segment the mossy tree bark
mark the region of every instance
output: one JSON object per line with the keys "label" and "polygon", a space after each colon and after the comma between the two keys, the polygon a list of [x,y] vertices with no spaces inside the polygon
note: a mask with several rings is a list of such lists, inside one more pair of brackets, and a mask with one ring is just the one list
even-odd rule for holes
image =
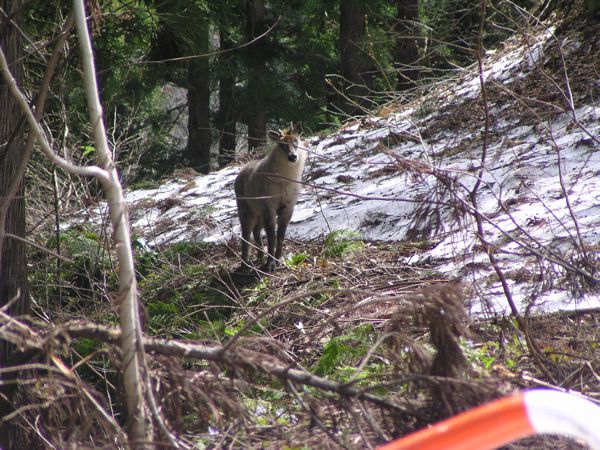
{"label": "mossy tree bark", "polygon": [[219,57],[219,110],[217,116],[219,135],[219,148],[218,159],[219,167],[224,167],[235,159],[236,137],[236,116],[235,83],[236,81],[233,55],[230,51],[234,45],[228,37],[226,31],[221,28],[219,37],[220,41],[220,48],[223,52]]}
{"label": "mossy tree bark", "polygon": [[[30,304],[28,295],[26,257],[24,242],[14,237],[23,238],[25,234],[25,206],[23,172],[19,167],[23,162],[21,154],[24,150],[24,130],[21,109],[6,84],[0,77],[0,109],[1,113],[0,126],[0,308],[10,304],[5,311],[9,316],[16,317],[29,314]],[[21,0],[0,0],[0,43],[16,83],[21,87],[23,80],[22,45],[20,28],[22,21],[22,9],[23,5]],[[12,397],[18,386],[14,381],[17,376],[15,371],[0,376],[0,417],[4,417],[13,410]],[[18,438],[18,429],[9,421],[3,421],[0,425],[0,448],[23,448],[27,445],[26,440]],[[6,367],[13,364],[11,360],[15,350],[14,346],[6,341],[0,341],[0,367]]]}
{"label": "mossy tree bark", "polygon": [[418,43],[420,39],[419,12],[419,0],[404,0],[398,2],[397,11],[397,17],[394,29],[396,33],[396,45],[394,51],[395,60],[394,63],[398,70],[397,80],[398,80],[397,86],[398,90],[406,90],[414,86],[419,77],[419,69],[417,66],[419,58],[419,48]]}
{"label": "mossy tree bark", "polygon": [[342,94],[339,103],[339,108],[348,114],[353,115],[362,112],[361,105],[365,105],[369,92],[370,76],[367,69],[369,65],[367,55],[365,51],[365,44],[367,25],[367,9],[365,0],[341,0],[340,9],[339,51],[340,57],[340,73],[343,85],[341,89]]}

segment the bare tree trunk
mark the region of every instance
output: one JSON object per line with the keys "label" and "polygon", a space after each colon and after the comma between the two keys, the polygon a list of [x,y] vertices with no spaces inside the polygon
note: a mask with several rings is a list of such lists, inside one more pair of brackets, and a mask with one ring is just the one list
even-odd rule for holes
{"label": "bare tree trunk", "polygon": [[420,32],[419,27],[419,0],[399,0],[397,8],[397,20],[394,28],[397,36],[394,54],[395,58],[395,64],[398,66],[397,83],[398,90],[405,90],[414,86],[419,77],[419,69],[416,65],[419,58],[419,49],[418,44]]}
{"label": "bare tree trunk", "polygon": [[[0,109],[1,113],[0,126],[0,307],[4,307],[12,301],[6,312],[12,316],[27,315],[30,309],[27,284],[27,272],[25,246],[23,241],[6,236],[10,234],[23,238],[25,234],[25,210],[23,172],[20,167],[23,163],[22,152],[24,152],[24,134],[21,110],[5,82],[0,81]],[[23,75],[21,35],[19,29],[22,19],[22,0],[0,0],[0,44],[18,85],[22,85]],[[13,411],[12,398],[18,384],[13,382],[17,374],[9,374],[0,377],[0,381],[7,382],[0,384],[0,418]],[[27,441],[18,437],[18,429],[9,422],[1,422],[0,427],[0,448],[27,448]],[[15,350],[12,344],[0,340],[0,367],[7,367]]]}
{"label": "bare tree trunk", "polygon": [[340,101],[340,108],[349,114],[353,114],[359,111],[359,106],[365,103],[364,99],[368,94],[367,59],[363,48],[366,32],[366,4],[364,0],[341,0],[340,11],[340,72],[344,84],[342,97]]}
{"label": "bare tree trunk", "polygon": [[[266,92],[264,79],[266,72],[266,51],[267,37],[264,36],[247,47],[246,57],[247,55],[248,78],[247,91],[249,108],[246,120],[248,131],[248,148],[251,153],[266,142],[266,123],[267,119],[266,106],[264,99]],[[246,39],[249,43],[267,31],[265,4],[264,0],[246,0]]]}
{"label": "bare tree trunk", "polygon": [[[212,140],[210,124],[210,87],[209,83],[210,73],[208,57],[192,58],[188,63],[188,92],[187,97],[189,118],[188,119],[188,145],[187,149],[188,157],[193,167],[197,169],[202,173],[209,173],[211,169],[211,146]],[[202,30],[202,41],[199,50],[201,54],[207,54],[209,35],[207,24],[201,24]]]}
{"label": "bare tree trunk", "polygon": [[218,159],[219,167],[223,167],[230,163],[235,159],[236,140],[236,125],[235,102],[235,71],[233,67],[233,60],[232,53],[228,51],[233,47],[232,42],[228,39],[223,30],[220,30],[220,50],[227,52],[220,55],[219,68],[219,109],[217,117],[219,133],[219,148]]}
{"label": "bare tree trunk", "polygon": [[89,112],[99,165],[104,172],[103,176],[99,177],[109,206],[109,212],[119,265],[119,316],[122,333],[121,340],[121,355],[123,367],[122,377],[127,414],[127,428],[130,448],[144,448],[154,440],[150,425],[146,418],[139,358],[143,353],[142,332],[141,334],[137,296],[137,288],[129,228],[128,212],[118,174],[109,149],[102,114],[102,109],[99,99],[93,56],[86,20],[83,0],[74,0],[74,10],[82,58],[85,86]]}

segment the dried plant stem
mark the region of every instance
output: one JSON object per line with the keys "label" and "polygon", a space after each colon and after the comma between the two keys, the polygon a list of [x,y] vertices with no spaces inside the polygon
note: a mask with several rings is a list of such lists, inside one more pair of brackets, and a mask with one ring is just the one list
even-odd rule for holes
{"label": "dried plant stem", "polygon": [[[526,321],[520,313],[513,298],[505,275],[495,255],[496,248],[490,244],[485,237],[484,233],[482,217],[478,214],[473,214],[476,224],[478,238],[484,249],[492,266],[500,281],[503,292],[508,302],[511,313],[515,318],[521,330],[524,334],[531,354],[539,369],[550,379],[554,381],[554,378],[546,366],[543,355],[530,331]],[[477,59],[482,102],[482,106],[484,114],[484,126],[482,138],[482,152],[480,166],[475,184],[469,195],[474,210],[478,211],[478,203],[477,201],[478,191],[482,183],[487,157],[489,133],[489,105],[487,95],[487,87],[484,74],[483,59],[483,47],[482,38],[484,30],[486,18],[486,10],[487,0],[481,0],[479,32],[477,38],[477,48],[476,55]]]}
{"label": "dried plant stem", "polygon": [[[479,171],[473,189],[468,193],[474,210],[478,210],[478,194],[482,181],[487,158],[489,129],[489,106],[488,102],[486,81],[484,76],[482,35],[484,31],[486,8],[487,0],[482,0],[480,12],[480,25],[477,40],[477,49],[476,53],[478,66],[482,101],[482,106],[484,114],[484,126],[482,138],[482,152]],[[494,247],[489,244],[484,235],[483,222],[479,215],[474,215],[477,229],[477,235],[496,273],[500,280],[503,291],[513,315],[521,325],[522,319],[513,298],[505,276],[499,265],[494,253],[495,251]]]}
{"label": "dried plant stem", "polygon": [[288,388],[297,401],[300,405],[307,413],[311,414],[311,418],[317,425],[338,447],[343,449],[350,450],[350,447],[349,447],[338,439],[332,432],[319,418],[303,400],[294,385],[295,384],[288,379],[286,384]]}
{"label": "dried plant stem", "polygon": [[314,291],[306,291],[292,296],[264,310],[247,321],[241,329],[227,342],[223,348],[223,352],[227,352],[229,350],[262,318],[268,315],[286,305],[316,295],[327,293],[351,293],[369,295],[374,293],[370,291],[351,288],[350,289],[330,288],[322,288]]}

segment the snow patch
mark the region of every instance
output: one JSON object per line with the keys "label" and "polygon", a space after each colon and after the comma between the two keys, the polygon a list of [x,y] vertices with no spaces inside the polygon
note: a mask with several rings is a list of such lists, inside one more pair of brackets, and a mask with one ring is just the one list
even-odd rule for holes
{"label": "snow patch", "polygon": [[[480,239],[473,217],[457,217],[457,208],[471,205],[469,193],[477,183],[481,158],[482,131],[440,122],[435,133],[423,136],[420,132],[443,115],[441,108],[419,119],[419,107],[410,106],[386,117],[374,117],[350,124],[328,137],[309,139],[308,183],[301,195],[288,231],[289,237],[302,240],[321,238],[333,229],[359,230],[365,239],[380,241],[400,241],[408,238],[430,240],[436,244],[430,250],[402,261],[408,264],[428,264],[443,275],[473,286],[472,314],[504,314],[509,311],[505,295]],[[598,147],[600,99],[594,104],[578,106],[574,113],[557,114],[550,123],[519,123],[508,111],[511,105],[503,105],[493,113],[498,120],[487,144],[487,154],[477,198],[477,207],[482,221],[485,241],[496,249],[501,268],[506,273],[512,297],[521,310],[534,300],[536,311],[544,312],[568,309],[600,307],[600,296],[591,294],[574,301],[566,290],[526,278],[539,262],[559,278],[565,271],[557,261],[561,259],[568,263],[581,239],[588,248],[596,248],[600,240],[600,153]],[[185,241],[226,242],[240,235],[232,183],[240,167],[235,166],[188,181],[171,181],[158,188],[129,192],[126,197],[131,209],[131,225],[135,233],[144,237],[150,246]],[[485,78],[508,85],[545,61],[552,29],[535,37],[528,47],[519,46],[491,55],[485,63]],[[480,95],[480,82],[477,73],[467,72],[456,82],[445,85],[432,95],[442,96],[457,106]],[[416,164],[424,162],[438,173],[407,173],[396,164],[390,153]],[[570,202],[571,212],[559,182],[561,174]],[[442,183],[441,175],[453,181],[452,187]],[[548,257],[543,263],[536,261],[536,254]],[[91,214],[105,213],[99,208]],[[466,143],[464,151],[458,146]]]}

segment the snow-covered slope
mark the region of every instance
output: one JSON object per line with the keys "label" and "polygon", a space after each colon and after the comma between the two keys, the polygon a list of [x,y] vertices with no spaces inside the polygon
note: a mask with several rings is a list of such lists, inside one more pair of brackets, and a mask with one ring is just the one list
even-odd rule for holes
{"label": "snow-covered slope", "polygon": [[[599,306],[600,298],[593,290],[594,281],[580,273],[593,273],[600,241],[600,156],[598,140],[600,133],[600,96],[589,94],[600,87],[600,80],[575,88],[567,81],[571,65],[555,68],[561,56],[551,30],[521,39],[515,38],[506,49],[488,57],[484,62],[489,125],[486,133],[480,78],[476,66],[457,80],[445,82],[410,104],[387,109],[387,113],[353,122],[328,137],[306,139],[310,154],[306,175],[307,184],[289,228],[288,236],[301,240],[317,239],[335,229],[359,230],[365,239],[380,241],[429,240],[431,250],[408,257],[399,257],[399,263],[426,265],[473,288],[473,313],[506,312],[507,301],[485,247],[477,235],[475,216],[481,217],[485,240],[495,248],[499,266],[514,299],[521,309],[533,301],[539,310]],[[234,166],[206,176],[180,176],[154,190],[129,192],[132,228],[152,245],[186,241],[227,242],[239,232],[232,183],[241,166]],[[563,56],[579,62],[583,44],[572,38],[560,42]],[[477,215],[471,194],[483,164],[481,183],[476,192]]]}

